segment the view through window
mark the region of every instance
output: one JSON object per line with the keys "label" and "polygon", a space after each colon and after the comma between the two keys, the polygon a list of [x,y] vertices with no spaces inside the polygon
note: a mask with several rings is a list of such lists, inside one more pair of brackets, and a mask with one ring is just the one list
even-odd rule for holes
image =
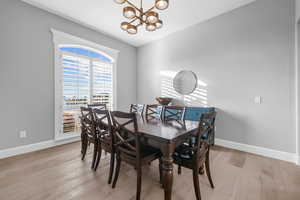
{"label": "view through window", "polygon": [[106,104],[108,109],[113,109],[113,67],[112,60],[108,57],[102,54],[97,51],[91,50],[88,48],[63,46],[63,47],[59,48],[61,52],[61,60],[63,83],[63,133],[72,133],[80,131],[80,122],[79,118],[80,114],[80,107],[90,104]]}

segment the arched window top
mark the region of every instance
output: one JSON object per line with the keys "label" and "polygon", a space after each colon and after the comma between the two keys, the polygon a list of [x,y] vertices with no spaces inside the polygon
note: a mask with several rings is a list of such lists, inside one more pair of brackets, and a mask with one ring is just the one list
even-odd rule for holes
{"label": "arched window top", "polygon": [[68,52],[85,56],[92,58],[96,58],[102,60],[106,62],[112,63],[113,62],[112,58],[109,57],[104,54],[90,48],[82,47],[68,46],[67,45],[65,46],[65,45],[59,48],[60,50]]}

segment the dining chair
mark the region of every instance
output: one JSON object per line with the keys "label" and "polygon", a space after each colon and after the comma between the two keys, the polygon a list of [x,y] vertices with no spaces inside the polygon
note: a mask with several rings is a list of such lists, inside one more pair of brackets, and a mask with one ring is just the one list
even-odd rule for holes
{"label": "dining chair", "polygon": [[167,122],[170,121],[177,121],[178,123],[183,125],[184,123],[185,111],[185,107],[181,106],[164,106],[163,108],[163,112],[162,117],[163,121]]}
{"label": "dining chair", "polygon": [[133,111],[133,113],[137,113],[142,116],[143,116],[145,108],[145,105],[143,104],[131,104],[130,109],[131,114]]}
{"label": "dining chair", "polygon": [[118,111],[111,112],[113,123],[115,129],[113,133],[114,133],[115,140],[114,142],[116,150],[116,169],[115,173],[112,187],[115,188],[118,178],[120,170],[122,160],[135,168],[137,173],[137,181],[136,200],[140,199],[141,190],[142,166],[146,165],[150,162],[159,159],[160,165],[159,163],[160,179],[161,181],[161,171],[162,173],[161,164],[161,154],[160,150],[154,148],[141,143],[141,137],[138,131],[138,127],[136,115],[135,113],[126,113]]}
{"label": "dining chair", "polygon": [[[210,132],[208,132],[202,135],[202,139],[203,139],[208,141],[210,145],[214,146],[215,134],[215,120],[217,112],[213,110],[206,113],[215,113],[215,117],[211,120],[206,120],[208,124],[209,123],[211,127],[211,128]],[[195,145],[196,143],[196,136],[192,136],[191,138],[190,136],[188,143],[191,145]],[[204,168],[202,165],[199,170],[199,174],[204,174]],[[180,174],[181,172],[181,168],[179,164],[178,169],[178,173]],[[201,114],[199,118],[199,122],[201,119]],[[204,112],[203,114],[205,114]]]}
{"label": "dining chair", "polygon": [[162,118],[162,114],[163,106],[161,105],[155,104],[151,104],[146,106],[146,110],[145,117],[146,115],[146,120],[158,119],[161,120]]}
{"label": "dining chair", "polygon": [[95,108],[102,110],[107,110],[107,108],[106,104],[88,104],[88,108],[96,109]]}
{"label": "dining chair", "polygon": [[210,152],[210,146],[208,139],[203,139],[203,134],[211,134],[213,130],[212,122],[215,121],[216,112],[206,114],[202,114],[201,117],[198,128],[196,132],[193,137],[197,138],[195,144],[191,144],[185,143],[176,148],[175,152],[173,155],[174,163],[178,165],[193,170],[193,176],[194,188],[197,200],[201,200],[201,196],[199,182],[199,171],[201,167],[205,165],[205,168],[208,179],[212,188],[214,188],[214,186],[211,175],[210,168],[209,154]]}
{"label": "dining chair", "polygon": [[[82,146],[82,161],[83,159],[84,161],[87,150],[88,144],[95,144],[97,140],[96,130],[95,121],[93,113],[92,108],[81,107],[81,118],[80,116],[81,122],[81,126],[82,134],[81,132]],[[94,145],[93,157],[92,164],[91,168],[94,169],[95,166],[95,162],[97,154],[97,147],[98,146]]]}
{"label": "dining chair", "polygon": [[106,152],[110,153],[110,168],[109,173],[108,184],[110,184],[111,183],[114,169],[115,153],[114,147],[113,144],[114,136],[112,132],[112,125],[110,115],[108,110],[101,110],[97,108],[96,107],[93,111],[95,121],[96,125],[96,131],[97,139],[94,145],[96,146],[97,154],[94,169],[96,171],[99,165],[101,159],[102,151],[103,150]]}
{"label": "dining chair", "polygon": [[[97,103],[95,104],[88,104],[88,108],[97,109],[103,110],[107,110],[107,108],[106,104],[101,104]],[[88,142],[88,147],[90,144],[90,142]]]}
{"label": "dining chair", "polygon": [[[216,108],[212,107],[192,107],[188,106],[190,107],[186,107],[184,120],[194,121],[198,121],[199,122],[201,115],[205,113],[216,112]],[[215,129],[214,127],[212,134],[210,136],[209,140],[211,145],[214,145],[215,143]],[[215,127],[215,125],[213,122],[213,126]],[[204,135],[204,137],[207,137],[207,135]]]}

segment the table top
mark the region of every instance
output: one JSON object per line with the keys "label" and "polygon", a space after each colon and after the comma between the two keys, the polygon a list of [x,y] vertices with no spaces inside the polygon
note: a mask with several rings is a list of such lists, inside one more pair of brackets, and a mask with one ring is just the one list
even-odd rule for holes
{"label": "table top", "polygon": [[[142,134],[147,137],[152,137],[163,140],[167,141],[171,141],[174,140],[179,137],[190,133],[194,131],[198,128],[198,122],[192,121],[185,121],[184,126],[175,121],[165,122],[160,121],[162,120],[151,119],[153,120],[146,120],[145,117],[140,117],[138,114],[137,117],[138,132]],[[133,125],[131,122],[131,124],[124,126],[129,130],[133,131]]]}

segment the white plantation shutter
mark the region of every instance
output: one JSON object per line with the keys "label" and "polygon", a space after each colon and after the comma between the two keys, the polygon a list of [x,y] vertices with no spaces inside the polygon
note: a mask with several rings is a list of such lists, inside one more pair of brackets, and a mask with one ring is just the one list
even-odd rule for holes
{"label": "white plantation shutter", "polygon": [[90,60],[82,57],[65,54],[62,55],[63,79],[63,98],[64,104],[63,111],[64,109],[63,116],[63,133],[72,132],[78,132],[80,127],[79,119],[80,111],[80,107],[85,106],[89,103],[90,99]]}
{"label": "white plantation shutter", "polygon": [[93,60],[92,64],[93,76],[92,90],[93,92],[92,99],[92,103],[96,104],[97,103],[106,104],[108,109],[112,109],[113,107],[113,66],[111,63],[107,63],[99,60]]}
{"label": "white plantation shutter", "polygon": [[106,104],[108,109],[113,109],[113,64],[102,60],[63,51],[62,52],[61,60],[63,87],[63,133],[71,133],[80,131],[80,107],[85,107],[89,104]]}

